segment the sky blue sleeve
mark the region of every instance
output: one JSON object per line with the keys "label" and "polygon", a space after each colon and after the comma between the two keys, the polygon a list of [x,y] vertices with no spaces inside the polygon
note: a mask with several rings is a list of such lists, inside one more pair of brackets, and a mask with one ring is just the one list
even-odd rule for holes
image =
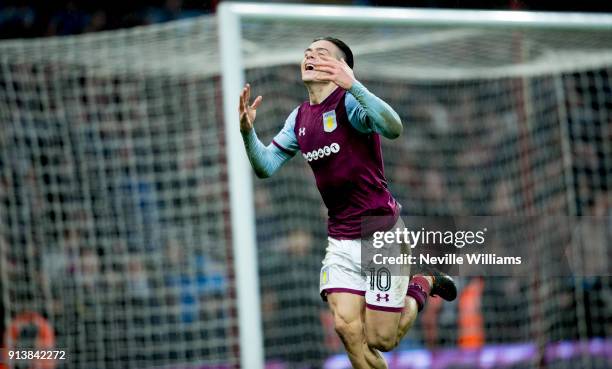
{"label": "sky blue sleeve", "polygon": [[365,111],[359,104],[353,95],[347,92],[345,99],[345,105],[348,117],[351,124],[355,129],[362,133],[371,133],[373,132],[368,121],[367,115]]}
{"label": "sky blue sleeve", "polygon": [[300,107],[296,107],[288,117],[282,129],[274,138],[271,142],[275,145],[280,149],[284,151],[288,154],[292,156],[299,150],[297,139],[294,129],[295,127],[297,114]]}
{"label": "sky blue sleeve", "polygon": [[242,134],[246,152],[252,167],[259,178],[266,178],[271,176],[297,152],[297,140],[293,131],[295,124],[295,118],[297,115],[297,107],[287,119],[283,128],[276,136],[271,144],[264,146],[257,136],[254,128],[247,132]]}
{"label": "sky blue sleeve", "polygon": [[389,105],[366,89],[361,83],[355,81],[353,85],[346,95],[345,102],[346,109],[349,120],[355,129],[363,133],[370,133],[375,132],[380,134],[387,138],[395,138],[399,136],[403,129],[402,123],[399,116]]}

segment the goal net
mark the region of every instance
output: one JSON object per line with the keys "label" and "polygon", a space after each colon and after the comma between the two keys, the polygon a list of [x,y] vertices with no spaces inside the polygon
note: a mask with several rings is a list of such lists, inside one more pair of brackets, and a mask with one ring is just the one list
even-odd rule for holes
{"label": "goal net", "polygon": [[54,348],[66,351],[67,360],[56,362],[59,368],[149,368],[200,364],[206,367],[233,366],[239,361],[231,257],[224,147],[215,19],[208,17],[171,24],[74,37],[6,41],[0,44],[0,264],[5,348],[33,347],[40,328],[31,322],[21,323],[19,335],[11,333],[18,317],[26,311],[42,315],[55,332]]}
{"label": "goal net", "polygon": [[[565,261],[549,248],[564,248],[579,228],[588,233],[589,221],[562,229],[554,216],[593,216],[609,224],[612,213],[612,94],[612,32],[608,29],[535,28],[440,25],[436,26],[344,21],[340,15],[336,21],[299,20],[299,15],[284,21],[280,16],[270,20],[246,20],[242,22],[243,62],[255,96],[264,96],[254,127],[265,145],[275,136],[289,113],[309,96],[300,80],[299,61],[314,37],[333,35],[350,45],[355,56],[355,77],[400,114],[405,126],[402,138],[382,141],[386,175],[405,216],[513,216],[553,221],[533,227],[523,222],[507,232],[507,238],[531,242],[541,256],[539,269],[519,271],[520,276],[479,278],[458,277],[460,288],[478,292],[478,314],[467,318],[471,306],[466,293],[453,303],[431,302],[399,348],[425,347],[429,348],[514,347],[517,351],[489,351],[490,356],[472,360],[455,351],[450,362],[433,354],[417,365],[415,356],[395,360],[397,367],[474,367],[524,365],[518,367],[605,368],[610,358],[588,345],[611,334],[606,318],[612,286],[609,270],[611,232],[599,227],[585,238],[593,246],[580,260],[588,271],[601,270],[600,275],[559,275]],[[326,245],[326,214],[308,164],[298,155],[270,179],[256,180],[254,186],[266,356],[293,359],[317,358],[339,348],[325,305],[318,302],[318,271]],[[560,354],[559,342],[565,343],[567,357]],[[469,329],[481,329],[480,338]]]}
{"label": "goal net", "polygon": [[[346,368],[346,360],[332,355],[343,352],[327,308],[318,295],[319,270],[326,245],[326,212],[307,164],[297,155],[271,179],[252,179],[252,204],[256,236],[260,307],[238,299],[234,248],[228,152],[224,119],[219,38],[215,16],[165,24],[75,37],[0,42],[0,308],[4,347],[33,348],[45,326],[35,319],[19,319],[27,312],[39,314],[53,331],[53,347],[67,352],[68,360],[56,362],[59,368],[232,368],[240,363],[238,311],[255,309],[261,312],[265,360],[273,368]],[[254,127],[266,145],[293,109],[308,97],[297,68],[304,50],[315,37],[331,35],[345,41],[355,53],[355,76],[399,113],[405,125],[404,135],[394,141],[382,140],[385,170],[391,189],[407,214],[423,216],[498,215],[529,216],[612,216],[612,32],[610,26],[585,28],[441,25],[279,19],[241,21],[243,71],[255,94],[264,96]],[[451,352],[458,361],[469,348],[491,348],[486,358],[474,363],[466,356],[465,367],[498,367],[605,368],[609,366],[611,280],[607,274],[558,277],[555,272],[563,260],[551,259],[525,277],[459,277],[458,284],[478,297],[440,305],[434,299],[397,350],[425,348]],[[609,271],[610,247],[583,254],[579,262]],[[539,247],[576,234],[576,228],[561,232],[552,224]],[[444,369],[443,358],[429,355],[425,362]],[[466,312],[476,316],[476,326],[461,319]],[[475,343],[466,334],[472,327],[480,330]],[[508,237],[518,237],[530,228],[515,228]],[[413,363],[395,361],[395,368],[413,368]],[[599,235],[601,244],[610,244],[610,232]],[[19,325],[18,334],[9,328]]]}

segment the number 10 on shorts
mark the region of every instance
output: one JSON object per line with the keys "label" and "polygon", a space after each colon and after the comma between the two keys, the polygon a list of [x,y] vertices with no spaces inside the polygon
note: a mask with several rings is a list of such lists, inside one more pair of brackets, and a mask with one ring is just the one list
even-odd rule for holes
{"label": "number 10 on shorts", "polygon": [[391,275],[388,269],[384,267],[379,268],[372,268],[368,269],[369,273],[369,286],[370,290],[375,291],[380,291],[384,292],[389,290],[391,286]]}

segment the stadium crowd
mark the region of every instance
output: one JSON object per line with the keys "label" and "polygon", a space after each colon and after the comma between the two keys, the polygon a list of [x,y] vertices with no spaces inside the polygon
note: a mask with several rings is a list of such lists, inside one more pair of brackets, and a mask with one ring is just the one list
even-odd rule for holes
{"label": "stadium crowd", "polygon": [[[86,1],[66,0],[50,2],[30,2],[23,0],[8,0],[0,3],[0,39],[58,36],[124,28],[183,19],[214,12],[220,0],[140,0],[124,2],[112,1]],[[315,0],[299,1],[270,1],[273,2],[298,2],[303,3],[382,6],[400,6],[442,8],[512,9],[575,11],[612,11],[612,4],[592,0],[577,2],[562,2],[526,0],[421,0],[407,1],[385,0],[335,0],[331,1]]]}

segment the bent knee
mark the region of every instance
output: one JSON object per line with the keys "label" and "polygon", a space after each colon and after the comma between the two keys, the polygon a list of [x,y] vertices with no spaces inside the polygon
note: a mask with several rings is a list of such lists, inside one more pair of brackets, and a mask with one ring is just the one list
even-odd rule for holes
{"label": "bent knee", "polygon": [[393,349],[397,346],[398,342],[397,336],[387,335],[372,334],[367,336],[367,344],[370,348],[385,352],[391,351]]}
{"label": "bent knee", "polygon": [[363,340],[363,329],[360,320],[355,320],[353,321],[347,320],[341,316],[336,316],[334,320],[335,329],[336,333],[340,336],[343,341],[348,342],[358,342]]}

